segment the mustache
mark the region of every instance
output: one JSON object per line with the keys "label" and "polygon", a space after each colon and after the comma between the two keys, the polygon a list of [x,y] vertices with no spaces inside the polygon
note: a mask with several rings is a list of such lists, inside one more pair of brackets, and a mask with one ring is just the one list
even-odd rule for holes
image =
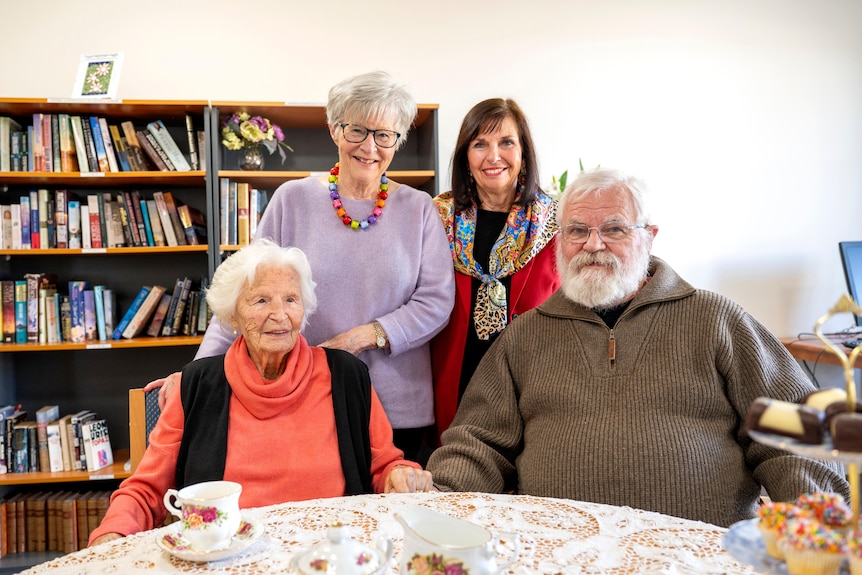
{"label": "mustache", "polygon": [[593,253],[581,251],[570,260],[568,267],[570,272],[576,272],[589,265],[600,265],[610,267],[615,271],[619,269],[621,265],[620,260],[613,254],[604,251],[594,252]]}

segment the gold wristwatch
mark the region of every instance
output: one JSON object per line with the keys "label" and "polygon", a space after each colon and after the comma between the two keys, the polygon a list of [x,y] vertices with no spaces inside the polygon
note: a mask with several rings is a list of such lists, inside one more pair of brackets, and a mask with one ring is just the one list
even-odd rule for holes
{"label": "gold wristwatch", "polygon": [[376,320],[372,323],[376,336],[376,344],[378,349],[384,349],[387,344],[387,339],[381,325]]}

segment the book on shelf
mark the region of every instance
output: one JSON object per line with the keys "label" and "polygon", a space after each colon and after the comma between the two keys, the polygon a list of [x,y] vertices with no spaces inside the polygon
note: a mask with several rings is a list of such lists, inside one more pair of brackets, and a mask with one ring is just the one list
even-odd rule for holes
{"label": "book on shelf", "polygon": [[68,293],[60,295],[59,309],[60,337],[61,341],[71,341],[71,305]]}
{"label": "book on shelf", "polygon": [[81,118],[79,115],[70,115],[70,122],[71,130],[74,143],[78,169],[82,173],[87,173],[91,171],[89,164],[88,151],[85,144],[83,129]]}
{"label": "book on shelf", "polygon": [[82,201],[80,205],[81,235],[81,248],[86,250],[92,248],[92,233],[90,227],[89,205],[86,201]]}
{"label": "book on shelf", "polygon": [[27,299],[27,280],[14,280],[15,286],[15,342],[20,344],[27,343],[27,310],[28,306]]}
{"label": "book on shelf", "polygon": [[89,172],[101,172],[94,133],[93,132],[92,125],[89,118],[82,116],[81,119],[82,131],[86,152]]}
{"label": "book on shelf", "polygon": [[81,225],[80,200],[70,198],[68,204],[68,216],[67,221],[69,248],[82,248]]}
{"label": "book on shelf", "polygon": [[22,127],[17,121],[10,117],[3,115],[0,119],[0,172],[12,171],[11,166],[11,150],[12,134],[18,132],[22,132]]}
{"label": "book on shelf", "polygon": [[159,336],[172,300],[172,294],[164,292],[146,330],[146,334],[153,337]]}
{"label": "book on shelf", "polygon": [[83,290],[84,310],[84,317],[85,339],[86,342],[92,342],[97,341],[98,337],[95,302],[94,290],[90,289]]}
{"label": "book on shelf", "polygon": [[187,276],[183,281],[183,285],[177,305],[172,319],[173,323],[171,329],[171,335],[177,335],[182,333],[182,325],[187,310],[192,282]]}
{"label": "book on shelf", "polygon": [[68,248],[68,204],[70,197],[68,190],[59,189],[54,191],[55,230],[56,248]]}
{"label": "book on shelf", "polygon": [[165,125],[161,120],[156,120],[147,124],[147,129],[153,136],[169,159],[174,171],[184,172],[192,170],[190,166],[176,142]]}
{"label": "book on shelf", "polygon": [[2,324],[3,330],[3,343],[15,343],[16,337],[15,314],[15,280],[2,280],[0,283],[0,297],[2,297],[2,310],[3,320]]}
{"label": "book on shelf", "polygon": [[168,191],[156,192],[161,196],[167,210],[177,243],[180,246],[188,244],[180,217],[178,211],[178,202],[175,201],[172,192]]}
{"label": "book on shelf", "polygon": [[168,246],[176,246],[180,245],[176,235],[168,207],[164,197],[164,193],[160,191],[153,192],[153,197],[165,237],[166,242]]}
{"label": "book on shelf", "polygon": [[71,328],[70,341],[74,343],[84,343],[87,339],[85,320],[85,309],[84,292],[88,289],[89,285],[86,280],[73,280],[68,282],[68,291],[70,304],[71,318]]}
{"label": "book on shelf", "polygon": [[[31,436],[36,437],[36,421],[27,421],[26,419],[14,424],[12,431],[12,460],[14,463],[14,473],[27,473],[31,472]],[[38,442],[36,448],[37,457],[36,462],[38,466]]]}
{"label": "book on shelf", "polygon": [[[104,207],[104,215],[105,229],[107,236],[107,247],[123,247],[127,244],[122,224],[122,215],[120,212],[118,201],[113,201],[110,192],[104,192],[102,205],[100,207]],[[119,199],[120,193],[117,194]]]}
{"label": "book on shelf", "polygon": [[30,140],[30,149],[33,157],[31,163],[34,172],[42,172],[46,171],[45,166],[45,160],[44,149],[42,143],[42,135],[43,131],[42,127],[43,117],[43,113],[33,113],[32,130],[27,133],[31,135]]}
{"label": "book on shelf", "polygon": [[111,170],[98,117],[96,116],[90,116],[88,119],[90,126],[92,137],[97,159],[99,172],[110,172]]}
{"label": "book on shelf", "polygon": [[120,171],[112,139],[107,121],[105,117],[99,117],[98,120],[100,132],[102,137],[103,143],[111,172],[118,172]]}
{"label": "book on shelf", "polygon": [[110,288],[105,288],[103,292],[103,300],[105,319],[105,329],[107,337],[111,337],[114,329],[116,304],[113,290]]}
{"label": "book on shelf", "polygon": [[30,211],[30,198],[28,193],[20,197],[20,212],[21,234],[21,249],[31,249],[30,220],[31,216]]}
{"label": "book on shelf", "polygon": [[116,157],[117,163],[120,171],[128,172],[132,171],[128,159],[128,153],[126,147],[126,143],[120,133],[119,126],[115,124],[109,124],[108,128]]}
{"label": "book on shelf", "polygon": [[12,249],[12,214],[11,205],[0,205],[0,248],[5,250]]}
{"label": "book on shelf", "polygon": [[19,250],[23,248],[22,240],[21,209],[20,203],[10,205],[11,235],[11,248],[15,250]]}
{"label": "book on shelf", "polygon": [[237,245],[243,246],[250,243],[250,214],[249,210],[250,194],[250,187],[248,183],[242,182],[238,182],[236,188],[237,188],[236,201],[237,235]]}
{"label": "book on shelf", "polygon": [[134,171],[147,171],[149,168],[146,162],[143,151],[140,145],[134,125],[131,121],[123,121],[120,125],[125,140],[130,167]]}
{"label": "book on shelf", "polygon": [[46,426],[46,430],[49,465],[48,470],[51,472],[58,472],[64,470],[59,420],[50,422]]}
{"label": "book on shelf", "polygon": [[98,470],[113,464],[113,456],[107,424],[105,419],[94,419],[83,424],[81,429],[86,455],[86,470],[90,472]]}
{"label": "book on shelf", "polygon": [[126,328],[143,303],[150,291],[151,286],[143,286],[135,297],[132,303],[126,311],[117,326],[112,335],[113,339],[117,340],[121,339]]}
{"label": "book on shelf", "polygon": [[87,194],[87,203],[89,218],[89,230],[90,244],[91,248],[96,249],[104,247],[103,243],[101,217],[99,202],[99,198],[100,194],[96,193]]}
{"label": "book on shelf", "polygon": [[102,243],[102,247],[106,248],[110,246],[108,238],[108,221],[105,217],[110,217],[105,204],[106,200],[110,201],[111,196],[109,192],[107,193],[97,193],[95,194],[98,207],[99,216],[98,220],[100,235]]}
{"label": "book on shelf", "polygon": [[107,337],[104,302],[104,295],[105,285],[95,285],[93,288],[96,319],[96,323],[97,337],[99,341],[106,341]]}
{"label": "book on shelf", "polygon": [[229,243],[229,202],[231,181],[227,178],[219,178],[219,243],[224,245]]}
{"label": "book on shelf", "polygon": [[211,311],[208,306],[205,295],[208,284],[208,279],[205,275],[201,280],[200,284],[200,288],[202,296],[199,301],[198,321],[197,330],[198,333],[205,333],[209,324],[211,316]]}
{"label": "book on shelf", "polygon": [[50,404],[43,406],[36,411],[37,437],[38,442],[39,466],[39,471],[49,471],[51,466],[48,448],[48,424],[59,419],[59,406]]}
{"label": "book on shelf", "polygon": [[205,171],[207,170],[207,145],[206,134],[204,130],[197,130],[197,137],[198,147],[197,147],[199,163],[199,169]]}
{"label": "book on shelf", "polygon": [[[62,172],[60,145],[59,114],[50,114],[50,132],[44,141],[51,141],[50,149],[51,163],[51,167],[50,171],[57,172]],[[49,154],[48,150],[46,150],[46,159]]]}
{"label": "book on shelf", "polygon": [[190,113],[185,115],[186,133],[190,152],[189,155],[189,163],[191,170],[200,170],[198,148],[197,134],[195,131],[193,117]]}
{"label": "book on shelf", "polygon": [[186,238],[189,245],[202,245],[207,243],[207,232],[206,223],[202,212],[195,207],[184,204],[177,207],[178,213],[184,232]]}
{"label": "book on shelf", "polygon": [[48,230],[48,224],[50,193],[48,189],[40,188],[38,191],[38,222],[39,244],[42,249],[48,249],[53,247],[50,242]]}
{"label": "book on shelf", "polygon": [[14,437],[14,427],[27,420],[27,411],[20,409],[19,405],[12,414],[8,415],[5,419],[5,428],[4,433],[5,437],[6,457],[7,473],[15,473],[15,462]]}
{"label": "book on shelf", "polygon": [[171,300],[165,317],[163,323],[161,334],[163,336],[168,336],[175,335],[172,330],[173,328],[173,321],[176,314],[176,309],[181,296],[184,285],[185,278],[178,278],[175,283],[174,288],[171,294]]}
{"label": "book on shelf", "polygon": [[146,200],[138,198],[137,201],[140,208],[146,241],[144,245],[151,246],[156,246],[154,234],[151,225],[151,220],[149,214],[149,209]]}
{"label": "book on shelf", "polygon": [[173,167],[169,163],[167,156],[155,140],[154,136],[146,129],[144,130],[138,130],[136,134],[139,144],[144,154],[151,164],[155,165],[160,171],[173,171]]}
{"label": "book on shelf", "polygon": [[139,191],[134,190],[130,192],[126,199],[129,200],[129,209],[134,213],[134,222],[137,228],[141,246],[149,246],[146,231],[146,225],[144,221],[143,212],[141,205],[141,197]]}
{"label": "book on shelf", "polygon": [[[27,131],[16,131],[11,133],[10,144],[10,167],[11,171],[26,172],[31,171],[29,163],[29,149],[28,136]],[[28,130],[32,128],[28,126]]]}
{"label": "book on shelf", "polygon": [[129,246],[134,246],[138,245],[132,231],[137,226],[133,226],[130,219],[131,217],[127,206],[124,192],[120,191],[117,195],[117,202],[116,206],[118,215],[125,240],[125,244]]}
{"label": "book on shelf", "polygon": [[42,152],[44,160],[44,172],[54,172],[53,161],[52,123],[52,114],[42,114],[41,125],[41,138]]}
{"label": "book on shelf", "polygon": [[56,314],[53,314],[54,298],[56,294],[56,286],[40,286],[38,294],[39,331],[38,336],[39,343],[56,343],[57,326],[56,323]]}
{"label": "book on shelf", "polygon": [[122,336],[127,339],[131,339],[139,335],[143,330],[157,308],[162,296],[166,292],[167,288],[160,285],[153,285],[146,297],[122,333]]}
{"label": "book on shelf", "polygon": [[164,246],[168,245],[166,239],[158,209],[158,208],[154,199],[146,199],[147,210],[150,222],[150,228],[152,232],[155,246]]}
{"label": "book on shelf", "polygon": [[86,458],[81,430],[81,425],[96,418],[96,413],[89,410],[82,410],[72,416],[70,430],[73,446],[73,465],[75,471],[86,471],[87,467]]}
{"label": "book on shelf", "polygon": [[60,163],[61,171],[66,172],[75,172],[79,171],[76,144],[72,130],[71,118],[69,114],[62,113],[57,115],[58,119],[59,133],[59,141]]}
{"label": "book on shelf", "polygon": [[0,474],[4,474],[8,472],[6,454],[6,419],[13,415],[17,411],[19,406],[9,404],[0,407]]}
{"label": "book on shelf", "polygon": [[73,414],[67,414],[60,417],[57,422],[59,427],[60,441],[62,461],[62,471],[72,471],[73,469],[71,457],[71,445],[69,435],[69,428]]}
{"label": "book on shelf", "polygon": [[29,193],[30,215],[30,241],[32,249],[40,249],[41,244],[40,239],[39,193],[38,190],[31,190]]}

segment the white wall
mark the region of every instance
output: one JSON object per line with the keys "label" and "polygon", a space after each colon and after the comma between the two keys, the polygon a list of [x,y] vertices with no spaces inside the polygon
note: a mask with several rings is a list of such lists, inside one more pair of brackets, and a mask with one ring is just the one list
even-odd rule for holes
{"label": "white wall", "polygon": [[[478,100],[501,95],[516,98],[529,116],[540,155],[543,182],[578,163],[624,168],[644,177],[654,191],[660,233],[653,252],[669,261],[692,283],[733,297],[781,337],[809,330],[845,290],[836,242],[862,239],[862,3],[858,0],[608,0],[601,2],[546,0],[481,2],[385,0],[296,1],[152,0],[145,3],[116,1],[0,0],[3,47],[0,51],[0,97],[69,97],[80,54],[121,51],[125,54],[119,98],[253,100],[323,103],[330,85],[351,74],[382,68],[411,85],[417,100],[440,104],[441,169],[447,179],[449,159],[462,116]],[[826,328],[850,326],[850,316],[833,319]]]}

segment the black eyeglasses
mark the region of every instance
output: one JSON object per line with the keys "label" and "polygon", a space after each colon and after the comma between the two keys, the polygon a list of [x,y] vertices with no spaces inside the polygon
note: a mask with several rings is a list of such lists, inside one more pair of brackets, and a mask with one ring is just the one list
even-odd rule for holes
{"label": "black eyeglasses", "polygon": [[348,142],[355,143],[362,143],[367,138],[369,133],[373,134],[373,138],[376,145],[382,148],[391,148],[395,146],[399,139],[401,134],[395,131],[379,129],[377,130],[372,130],[360,125],[344,123],[339,125],[342,128],[344,137]]}
{"label": "black eyeglasses", "polygon": [[561,232],[564,240],[569,243],[581,244],[586,243],[589,239],[591,231],[595,230],[601,240],[606,243],[612,243],[625,241],[631,234],[632,230],[646,228],[646,225],[624,225],[620,223],[612,222],[607,222],[595,227],[589,227],[583,224],[571,223],[565,226]]}

